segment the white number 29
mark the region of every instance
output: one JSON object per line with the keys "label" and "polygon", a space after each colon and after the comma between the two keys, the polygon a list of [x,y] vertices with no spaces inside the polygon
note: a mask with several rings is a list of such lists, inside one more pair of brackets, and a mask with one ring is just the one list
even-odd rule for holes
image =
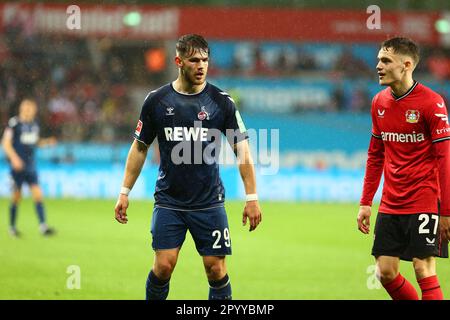
{"label": "white number 29", "polygon": [[[430,229],[426,228],[425,228],[428,224],[430,221],[429,215],[425,214],[421,214],[420,216],[419,214],[418,220],[421,221],[423,220],[419,227],[419,234],[426,234],[430,233]],[[434,221],[435,219],[434,225],[433,234],[436,234],[437,233],[438,223],[438,216],[436,215],[431,215],[431,217]]]}
{"label": "white number 29", "polygon": [[[220,230],[215,230],[212,232],[212,236],[215,237],[216,237],[216,239],[213,245],[213,249],[219,249],[222,247],[219,243],[222,235],[221,234]],[[230,236],[228,228],[225,228],[223,232],[223,236],[225,240],[226,241],[224,243],[226,247],[230,247],[231,245]]]}

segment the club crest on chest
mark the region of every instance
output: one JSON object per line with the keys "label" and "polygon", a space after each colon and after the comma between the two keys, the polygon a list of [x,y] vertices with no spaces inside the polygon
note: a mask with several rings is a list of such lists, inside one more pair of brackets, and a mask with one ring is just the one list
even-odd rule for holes
{"label": "club crest on chest", "polygon": [[407,110],[405,114],[406,118],[406,122],[411,123],[418,123],[420,115],[420,112],[417,110]]}
{"label": "club crest on chest", "polygon": [[197,116],[200,121],[202,121],[206,119],[207,120],[209,120],[209,114],[206,109],[205,106],[202,106],[200,111]]}

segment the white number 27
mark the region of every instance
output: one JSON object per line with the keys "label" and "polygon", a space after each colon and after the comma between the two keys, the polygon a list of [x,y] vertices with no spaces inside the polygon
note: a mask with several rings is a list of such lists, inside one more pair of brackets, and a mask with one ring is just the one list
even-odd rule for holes
{"label": "white number 27", "polygon": [[[427,228],[425,228],[428,224],[430,221],[429,215],[425,214],[421,214],[420,216],[419,214],[418,220],[421,221],[423,220],[419,227],[419,234],[426,234],[430,233],[430,230]],[[431,217],[434,221],[435,219],[434,225],[433,234],[436,234],[437,233],[438,223],[438,216],[436,215],[431,215]]]}

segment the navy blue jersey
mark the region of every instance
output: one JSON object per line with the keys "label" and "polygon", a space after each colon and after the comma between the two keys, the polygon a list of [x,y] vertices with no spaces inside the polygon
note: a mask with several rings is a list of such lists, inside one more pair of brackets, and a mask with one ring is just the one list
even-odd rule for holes
{"label": "navy blue jersey", "polygon": [[231,97],[213,85],[207,83],[204,89],[200,93],[188,95],[177,92],[171,83],[149,93],[144,102],[134,137],[149,146],[157,136],[160,153],[160,164],[155,193],[155,206],[185,210],[204,209],[223,205],[225,197],[225,191],[219,173],[218,155],[223,133],[231,145],[248,138],[246,129]]}
{"label": "navy blue jersey", "polygon": [[18,117],[12,117],[8,122],[5,134],[12,134],[12,144],[15,151],[22,160],[25,166],[25,170],[35,170],[35,149],[37,144],[39,140],[39,134],[40,130],[39,126],[36,121],[25,123],[27,122],[21,122]]}

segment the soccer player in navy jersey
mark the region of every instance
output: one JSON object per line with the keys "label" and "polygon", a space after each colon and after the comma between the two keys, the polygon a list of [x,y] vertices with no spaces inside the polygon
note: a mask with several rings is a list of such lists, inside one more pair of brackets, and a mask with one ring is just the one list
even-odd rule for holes
{"label": "soccer player in navy jersey", "polygon": [[29,185],[32,197],[35,203],[36,211],[38,215],[40,231],[44,236],[49,236],[54,234],[55,230],[47,225],[45,211],[43,204],[43,196],[42,191],[38,183],[38,177],[35,160],[35,147],[55,144],[57,140],[53,137],[47,138],[40,138],[39,131],[39,126],[35,119],[37,111],[37,105],[34,100],[26,98],[22,100],[19,109],[19,115],[10,119],[3,135],[2,141],[2,145],[10,164],[13,183],[12,202],[10,206],[10,213],[9,217],[10,229],[10,234],[15,237],[20,237],[20,233],[16,227],[17,211],[21,198],[21,190],[24,183]]}
{"label": "soccer player in navy jersey", "polygon": [[154,196],[155,200],[151,226],[152,246],[155,252],[154,263],[146,283],[146,300],[162,300],[167,298],[170,278],[177,262],[178,256],[188,229],[193,237],[197,250],[202,257],[209,285],[209,300],[232,299],[231,287],[226,267],[225,256],[231,254],[231,241],[226,212],[224,208],[225,192],[219,173],[217,159],[222,133],[226,136],[228,141],[233,148],[239,160],[239,168],[247,196],[243,216],[243,225],[250,221],[250,231],[254,230],[261,221],[261,212],[256,191],[255,171],[249,150],[248,137],[245,127],[232,99],[228,94],[206,81],[209,58],[209,48],[205,38],[192,34],[183,36],[177,41],[175,62],[179,70],[178,78],[173,82],[149,93],[144,102],[130,151],[127,159],[123,183],[115,209],[115,219],[122,224],[127,223],[128,194],[137,180],[147,155],[148,148],[156,137],[160,152],[160,164]]}
{"label": "soccer player in navy jersey", "polygon": [[419,48],[411,39],[396,37],[383,42],[379,51],[377,68],[380,85],[388,86],[373,97],[371,110],[372,122],[372,135],[369,148],[363,189],[357,221],[359,230],[365,234],[369,234],[372,201],[384,171],[384,183],[381,202],[376,220],[372,253],[376,259],[378,276],[383,286],[394,300],[418,300],[418,295],[414,287],[399,272],[399,260],[412,261],[417,280],[422,292],[422,300],[443,299],[443,295],[436,273],[436,257],[448,258],[448,241],[450,234],[450,129],[446,107],[442,97],[427,87],[413,79],[413,72],[419,61]]}

